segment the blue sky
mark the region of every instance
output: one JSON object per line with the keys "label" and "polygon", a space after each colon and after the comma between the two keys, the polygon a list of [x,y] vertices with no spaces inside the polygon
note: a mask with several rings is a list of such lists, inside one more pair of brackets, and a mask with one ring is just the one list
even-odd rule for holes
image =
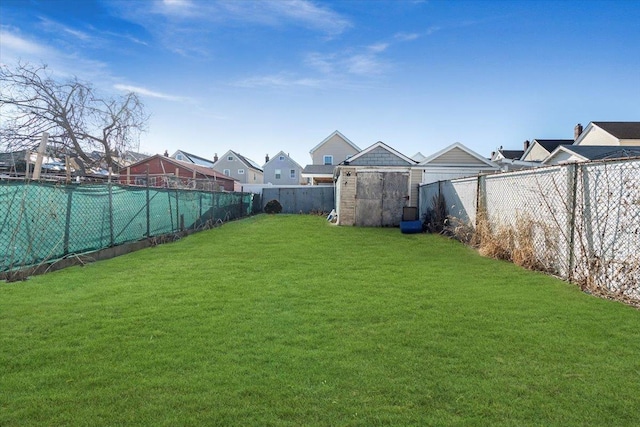
{"label": "blue sky", "polygon": [[11,65],[18,60],[47,65],[59,77],[75,75],[112,94],[132,89],[140,94],[151,116],[148,132],[142,137],[140,150],[152,154],[180,149],[209,159],[232,149],[262,164],[266,153],[288,152],[301,166],[310,163],[309,150],[337,129],[362,149],[380,140],[409,156],[419,151],[427,156],[457,141],[488,157],[496,147],[520,149],[525,138],[572,138],[574,124],[592,121],[640,121],[640,1],[383,1],[242,0],[238,1],[190,0],[2,0],[0,7],[0,62]]}

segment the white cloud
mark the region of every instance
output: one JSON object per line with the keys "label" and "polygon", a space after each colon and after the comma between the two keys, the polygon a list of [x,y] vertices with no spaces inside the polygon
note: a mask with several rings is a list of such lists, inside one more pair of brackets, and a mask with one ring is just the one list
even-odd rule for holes
{"label": "white cloud", "polygon": [[389,43],[378,43],[369,46],[368,49],[373,52],[378,53],[385,51],[389,46]]}
{"label": "white cloud", "polygon": [[[328,7],[319,5],[309,0],[265,0],[257,1],[213,0],[194,2],[190,0],[156,0],[150,4],[146,2],[111,2],[112,6],[122,14],[124,18],[144,26],[151,31],[158,31],[159,27],[154,17],[162,16],[174,24],[180,24],[186,19],[190,19],[192,25],[216,23],[222,25],[231,25],[238,22],[244,22],[271,26],[296,25],[333,35],[340,34],[352,25],[349,20]],[[208,25],[204,25],[200,28],[204,33],[209,29]]]}
{"label": "white cloud", "polygon": [[37,56],[46,54],[49,51],[47,47],[36,42],[24,38],[17,34],[4,29],[0,30],[0,49],[3,53],[3,56],[6,61],[8,55],[12,54],[17,56],[21,56],[25,55],[30,56],[32,55]]}
{"label": "white cloud", "polygon": [[153,91],[149,89],[137,86],[128,85],[120,84],[115,84],[113,87],[117,90],[125,92],[134,92],[143,96],[155,98],[172,101],[186,101],[188,98],[166,94],[159,92]]}
{"label": "white cloud", "polygon": [[399,32],[394,35],[394,39],[401,41],[410,41],[415,40],[421,36],[417,33],[413,33]]}
{"label": "white cloud", "polygon": [[301,78],[285,73],[281,73],[279,74],[250,77],[236,82],[235,86],[247,88],[266,87],[282,88],[287,87],[318,87],[322,85],[322,80],[310,78]]}

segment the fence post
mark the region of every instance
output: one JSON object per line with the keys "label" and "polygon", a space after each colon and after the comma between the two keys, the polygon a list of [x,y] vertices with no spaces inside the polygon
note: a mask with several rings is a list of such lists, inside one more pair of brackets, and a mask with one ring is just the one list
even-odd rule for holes
{"label": "fence post", "polygon": [[147,222],[146,233],[148,239],[150,236],[150,203],[149,182],[149,167],[147,164],[146,171],[146,224]]}
{"label": "fence post", "polygon": [[572,163],[567,166],[568,183],[569,195],[568,193],[569,218],[568,216],[569,240],[568,281],[573,282],[573,272],[575,265],[575,234],[577,198],[578,165],[576,163]]}
{"label": "fence post", "polygon": [[486,216],[486,177],[483,175],[478,175],[477,181],[476,200],[476,212],[475,225],[477,229],[480,224],[480,221],[483,216]]}
{"label": "fence post", "polygon": [[109,180],[108,187],[108,193],[109,215],[109,219],[110,241],[110,246],[114,246],[114,235],[113,212],[113,201],[112,184]]}
{"label": "fence post", "polygon": [[181,232],[180,220],[179,207],[179,191],[177,187],[175,192],[176,196],[176,225]]}
{"label": "fence post", "polygon": [[71,216],[72,202],[72,198],[74,187],[67,186],[66,188],[68,193],[67,200],[66,220],[65,224],[63,246],[63,255],[69,254],[69,240],[70,236]]}

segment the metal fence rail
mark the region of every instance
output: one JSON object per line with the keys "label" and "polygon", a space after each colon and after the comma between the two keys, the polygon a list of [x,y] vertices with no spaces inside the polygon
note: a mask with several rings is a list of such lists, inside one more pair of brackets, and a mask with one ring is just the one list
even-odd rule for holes
{"label": "metal fence rail", "polygon": [[423,218],[433,206],[432,200],[440,194],[444,197],[449,216],[475,230],[481,222],[497,240],[511,240],[502,243],[521,250],[525,245],[532,247],[529,256],[544,269],[576,282],[589,289],[598,289],[616,293],[635,299],[640,299],[640,159],[632,159],[572,164],[454,180],[420,186],[420,214]]}
{"label": "metal fence rail", "polygon": [[110,184],[85,185],[18,181],[0,181],[0,271],[6,271],[35,265],[63,258],[69,255],[83,253],[148,238],[201,227],[208,222],[231,220],[253,214],[259,207],[259,197],[249,193],[210,192],[193,190],[145,187],[132,187]]}

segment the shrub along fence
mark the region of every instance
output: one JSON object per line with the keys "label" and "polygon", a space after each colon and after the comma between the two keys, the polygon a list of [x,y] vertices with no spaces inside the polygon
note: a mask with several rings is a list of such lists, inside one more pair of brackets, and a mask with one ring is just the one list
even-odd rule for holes
{"label": "shrub along fence", "polygon": [[110,184],[89,185],[15,181],[0,181],[0,272],[22,268],[61,259],[70,255],[85,253],[147,238],[160,236],[207,226],[219,221],[225,221],[250,215],[260,208],[259,196],[247,193],[211,192],[190,190],[147,187],[132,187]]}
{"label": "shrub along fence", "polygon": [[422,218],[429,219],[438,211],[437,200],[443,200],[447,218],[444,229],[465,241],[473,240],[486,255],[510,260],[526,267],[550,272],[579,284],[584,290],[640,300],[640,159],[593,162],[547,167],[515,172],[438,182],[420,186],[420,213]]}

